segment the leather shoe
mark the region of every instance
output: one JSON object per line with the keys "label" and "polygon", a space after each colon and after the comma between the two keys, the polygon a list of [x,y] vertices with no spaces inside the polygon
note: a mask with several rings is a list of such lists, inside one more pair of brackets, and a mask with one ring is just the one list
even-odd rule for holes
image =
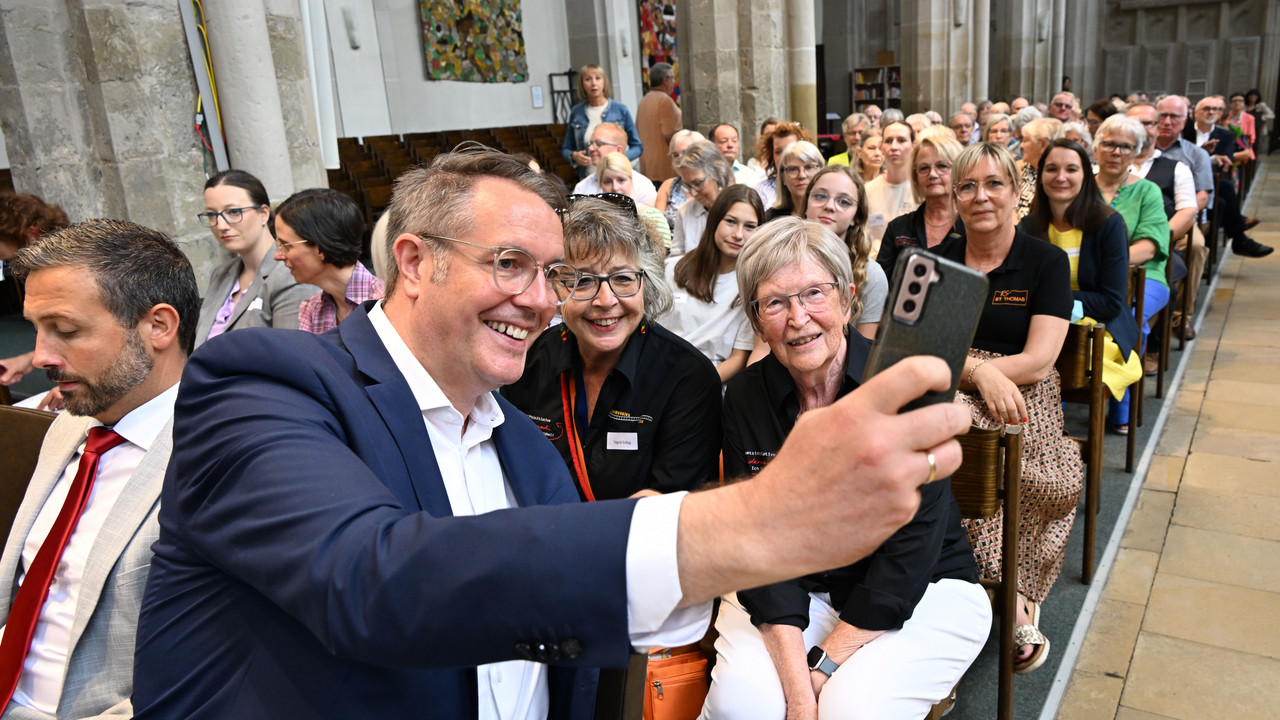
{"label": "leather shoe", "polygon": [[1152,376],[1157,374],[1159,370],[1159,360],[1158,356],[1150,354],[1144,354],[1142,361],[1144,373],[1147,376]]}
{"label": "leather shoe", "polygon": [[1274,248],[1267,246],[1261,244],[1251,238],[1244,237],[1232,242],[1232,252],[1234,254],[1249,258],[1259,258],[1267,256],[1273,252]]}
{"label": "leather shoe", "polygon": [[1244,220],[1244,224],[1246,231],[1255,227],[1260,223],[1260,219],[1256,217],[1246,217]]}
{"label": "leather shoe", "polygon": [[1195,339],[1197,334],[1193,326],[1190,322],[1185,322],[1180,329],[1182,340],[1189,341]]}

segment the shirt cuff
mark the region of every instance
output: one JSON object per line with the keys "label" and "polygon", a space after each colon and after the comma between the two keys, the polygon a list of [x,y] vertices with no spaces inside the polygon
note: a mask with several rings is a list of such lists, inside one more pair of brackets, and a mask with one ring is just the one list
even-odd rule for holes
{"label": "shirt cuff", "polygon": [[638,652],[645,653],[651,647],[675,647],[696,642],[703,637],[709,624],[712,607],[711,601],[682,608],[677,607],[682,597],[677,562],[677,538],[679,514],[685,491],[644,498],[636,503],[629,532],[626,563],[628,627],[630,642]]}

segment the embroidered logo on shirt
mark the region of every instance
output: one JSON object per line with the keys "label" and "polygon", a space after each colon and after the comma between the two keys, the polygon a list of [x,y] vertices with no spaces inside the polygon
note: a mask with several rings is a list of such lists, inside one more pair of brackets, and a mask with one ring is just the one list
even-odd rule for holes
{"label": "embroidered logo on shirt", "polygon": [[649,422],[653,422],[653,417],[649,415],[633,415],[624,411],[616,410],[609,410],[608,415],[611,419],[622,422],[642,423]]}
{"label": "embroidered logo on shirt", "polygon": [[756,474],[764,468],[772,458],[776,456],[776,452],[768,451],[752,451],[748,450],[743,453],[747,458],[747,462],[748,468],[752,475]]}
{"label": "embroidered logo on shirt", "polygon": [[563,423],[559,422],[553,422],[549,419],[528,414],[528,416],[545,436],[552,441],[557,440],[564,435]]}
{"label": "embroidered logo on shirt", "polygon": [[1026,306],[1028,302],[1028,297],[1029,291],[1025,290],[996,290],[993,296],[992,303],[994,305]]}

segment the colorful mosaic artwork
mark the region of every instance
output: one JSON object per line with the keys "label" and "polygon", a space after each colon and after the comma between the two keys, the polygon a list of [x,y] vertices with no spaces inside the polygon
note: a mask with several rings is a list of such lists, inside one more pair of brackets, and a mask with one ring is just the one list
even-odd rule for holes
{"label": "colorful mosaic artwork", "polygon": [[[641,50],[643,57],[643,65],[646,69],[659,62],[667,62],[673,66],[677,83],[677,94],[680,81],[680,68],[677,56],[676,31],[676,11],[674,2],[664,2],[657,0],[641,0],[638,4],[640,22]],[[647,71],[642,74],[644,90],[649,91]]]}
{"label": "colorful mosaic artwork", "polygon": [[473,82],[525,82],[528,78],[528,67],[522,30],[521,0],[419,0],[428,79]]}

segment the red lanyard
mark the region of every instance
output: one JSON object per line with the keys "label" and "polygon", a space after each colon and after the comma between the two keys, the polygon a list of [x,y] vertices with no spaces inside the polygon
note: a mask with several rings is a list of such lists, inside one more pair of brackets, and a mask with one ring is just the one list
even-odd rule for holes
{"label": "red lanyard", "polygon": [[582,493],[589,502],[594,502],[595,498],[590,483],[586,467],[585,456],[575,422],[576,415],[574,405],[576,401],[575,383],[571,370],[561,373],[562,402],[569,446],[575,478]]}

